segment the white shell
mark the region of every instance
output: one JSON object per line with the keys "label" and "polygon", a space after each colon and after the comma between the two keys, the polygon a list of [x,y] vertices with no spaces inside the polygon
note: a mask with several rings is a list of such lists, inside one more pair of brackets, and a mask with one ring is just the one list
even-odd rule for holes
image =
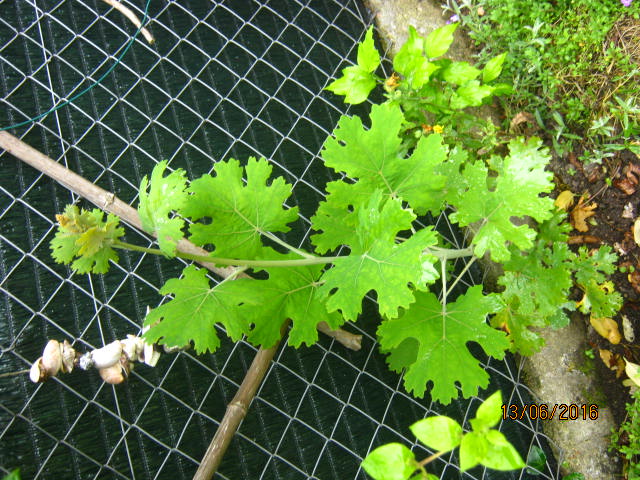
{"label": "white shell", "polygon": [[99,372],[101,377],[106,383],[113,384],[118,384],[123,382],[124,376],[122,371],[122,367],[119,361],[119,362],[108,367],[100,369]]}
{"label": "white shell", "polygon": [[76,352],[66,339],[63,343],[61,351],[62,351],[62,369],[63,373],[70,373],[73,369],[75,365],[76,356]]}
{"label": "white shell", "polygon": [[127,357],[128,361],[134,361],[138,360],[144,348],[144,341],[139,337],[129,334],[126,339],[121,341],[122,347],[122,351]]}
{"label": "white shell", "polygon": [[38,383],[46,380],[46,375],[44,370],[42,366],[42,357],[39,357],[32,365],[30,369],[30,380],[35,383]]}
{"label": "white shell", "polygon": [[120,361],[120,357],[122,353],[122,345],[120,341],[117,340],[99,349],[93,351],[91,355],[95,368],[102,369],[109,367]]}
{"label": "white shell", "polygon": [[42,357],[42,366],[46,372],[47,376],[55,376],[60,371],[62,364],[62,351],[60,343],[56,340],[51,339],[47,344],[44,349]]}
{"label": "white shell", "polygon": [[144,363],[152,367],[155,367],[160,357],[160,352],[156,351],[152,344],[144,343],[143,359]]}

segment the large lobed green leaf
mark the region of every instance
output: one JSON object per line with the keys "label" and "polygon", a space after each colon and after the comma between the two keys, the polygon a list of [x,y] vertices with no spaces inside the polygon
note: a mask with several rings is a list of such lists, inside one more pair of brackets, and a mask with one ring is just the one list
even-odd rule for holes
{"label": "large lobed green leaf", "polygon": [[530,217],[538,221],[544,221],[553,215],[553,200],[540,194],[553,190],[552,173],[544,170],[550,158],[547,152],[541,148],[541,140],[533,138],[527,141],[520,139],[513,140],[509,143],[510,155],[500,162],[496,157],[494,168],[498,176],[490,182],[488,169],[481,160],[465,166],[462,176],[465,186],[464,190],[452,191],[447,197],[448,202],[455,207],[456,211],[450,215],[451,221],[466,226],[481,222],[472,242],[475,246],[474,253],[481,258],[488,250],[493,261],[504,262],[510,258],[509,244],[513,244],[521,250],[527,250],[533,247],[537,232],[525,223],[526,218]]}
{"label": "large lobed green leaf", "polygon": [[159,342],[169,346],[184,346],[193,341],[196,352],[203,353],[208,351],[213,352],[219,347],[220,341],[216,333],[215,324],[220,323],[225,327],[227,334],[232,340],[237,341],[249,330],[249,322],[245,312],[240,306],[255,303],[254,294],[257,280],[243,279],[222,282],[212,288],[206,276],[206,270],[188,266],[183,271],[183,277],[168,280],[160,290],[161,295],[173,294],[174,298],[149,312],[144,323],[151,328],[143,335],[149,343]]}
{"label": "large lobed green leaf", "polygon": [[[265,257],[271,254],[271,250],[263,246],[261,235],[267,232],[286,232],[290,229],[287,224],[297,220],[297,207],[285,208],[284,203],[291,194],[291,186],[280,176],[268,182],[273,167],[264,159],[257,160],[252,157],[244,168],[234,159],[224,162],[219,162],[214,166],[215,176],[205,175],[191,182],[189,189],[189,201],[181,208],[180,213],[195,220],[210,219],[210,223],[194,223],[189,226],[190,240],[197,245],[203,246],[211,244],[215,246],[214,254],[219,257],[252,259]],[[246,184],[241,179],[246,171]]]}
{"label": "large lobed green leaf", "polygon": [[[252,343],[267,348],[273,346],[281,337],[281,327],[288,318],[293,323],[288,338],[288,344],[297,348],[303,344],[312,345],[318,340],[317,324],[324,321],[335,330],[344,323],[343,317],[335,312],[331,313],[327,311],[325,299],[318,294],[320,284],[318,280],[323,269],[324,265],[309,265],[311,266],[267,269],[270,278],[257,282],[252,299],[257,302],[257,306],[247,308],[247,316],[254,325],[248,337]],[[293,255],[288,255],[287,258],[300,258]]]}
{"label": "large lobed green leaf", "polygon": [[569,319],[564,310],[573,310],[573,303],[567,299],[573,284],[571,264],[575,257],[565,242],[555,242],[548,246],[539,240],[534,248],[526,254],[513,254],[510,260],[504,264],[505,274],[498,279],[498,284],[504,287],[501,297],[504,305],[492,320],[492,325],[506,329],[509,334],[509,339],[512,343],[512,351],[516,351],[524,355],[530,355],[540,350],[545,343],[539,331],[531,329],[550,326],[557,328],[568,325]]}
{"label": "large lobed green leaf", "polygon": [[390,353],[388,360],[390,367],[396,371],[407,369],[404,378],[405,388],[418,397],[422,397],[430,380],[434,383],[430,394],[433,399],[445,403],[458,396],[456,382],[460,385],[464,397],[476,394],[479,387],[486,388],[489,378],[488,373],[479,365],[479,361],[470,353],[467,346],[468,342],[477,342],[488,355],[501,359],[509,345],[505,334],[489,326],[486,322],[486,316],[500,309],[500,303],[496,295],[482,295],[482,286],[473,286],[453,302],[443,305],[432,292],[416,292],[416,302],[398,318],[384,321],[377,330],[382,351]]}
{"label": "large lobed green leaf", "polygon": [[371,128],[365,129],[359,117],[341,117],[333,136],[327,140],[322,155],[326,165],[334,169],[362,182],[357,191],[359,196],[370,194],[379,189],[392,198],[399,198],[409,203],[416,213],[423,214],[429,211],[439,211],[442,206],[445,193],[446,177],[441,174],[440,170],[447,157],[446,149],[442,142],[441,136],[436,134],[421,138],[416,147],[408,158],[404,158],[400,133],[403,127],[404,117],[399,106],[387,104],[373,106],[370,114]]}
{"label": "large lobed green leaf", "polygon": [[396,244],[395,237],[398,232],[409,229],[415,216],[412,211],[404,208],[398,199],[383,200],[381,191],[377,191],[370,199],[368,203],[357,207],[358,221],[352,243],[348,245],[351,250],[350,254],[333,261],[334,267],[326,271],[321,279],[324,283],[318,291],[323,297],[327,297],[327,307],[329,311],[340,310],[346,319],[355,320],[360,312],[363,297],[371,290],[376,291],[380,313],[391,318],[397,316],[399,307],[407,308],[414,300],[413,288],[424,288],[439,276],[433,265],[437,258],[424,253],[424,249],[437,243],[436,233],[428,228],[422,229],[400,244]]}

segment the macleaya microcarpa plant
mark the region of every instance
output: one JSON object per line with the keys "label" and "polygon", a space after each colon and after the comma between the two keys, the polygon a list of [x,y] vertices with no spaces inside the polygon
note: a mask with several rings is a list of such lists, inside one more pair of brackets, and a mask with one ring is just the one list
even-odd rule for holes
{"label": "macleaya microcarpa plant", "polygon": [[[618,295],[602,284],[616,257],[604,247],[595,252],[572,253],[566,246],[566,229],[548,194],[552,189],[551,173],[544,170],[550,157],[537,138],[509,141],[506,155],[488,154],[479,159],[472,142],[458,142],[459,133],[452,134],[452,122],[467,115],[463,110],[483,103],[509,88],[490,84],[500,75],[501,56],[481,68],[441,58],[450,46],[455,25],[449,25],[423,38],[413,30],[393,62],[398,74],[391,81],[374,75],[380,61],[370,30],[358,50],[357,65],[348,68],[329,88],[352,102],[362,102],[377,84],[387,89],[388,101],[372,107],[368,121],[344,115],[322,149],[323,162],[341,178],[326,184],[326,196],[311,219],[313,233],[307,251],[285,241],[291,224],[299,219],[297,208],[286,206],[293,189],[282,177],[273,178],[271,164],[264,159],[218,161],[210,173],[188,182],[182,170],[169,171],[167,163],[161,161],[141,184],[138,210],[144,229],[158,237],[158,250],[123,243],[117,217],[68,207],[58,218],[59,230],[51,245],[54,258],[80,272],[105,273],[111,260],[117,261],[116,248],[237,267],[234,275],[213,285],[203,269],[187,265],[181,277],[168,280],[159,292],[173,298],[147,314],[145,340],[179,347],[191,342],[198,353],[215,351],[220,344],[214,325],[219,322],[232,340],[246,338],[255,345],[271,347],[280,339],[282,325],[291,320],[288,343],[295,347],[316,342],[319,321],[336,329],[346,321],[357,321],[365,295],[375,293],[381,320],[377,332],[380,345],[394,371],[405,371],[405,387],[415,395],[422,397],[431,383],[431,398],[446,403],[460,394],[470,396],[488,385],[488,374],[468,349],[468,342],[475,342],[489,355],[501,359],[508,349],[529,353],[539,348],[543,340],[528,327],[565,324],[567,320],[564,310],[576,307],[567,297],[574,280],[584,292],[581,310],[601,313],[616,310]],[[464,271],[452,276],[448,267],[453,260],[467,256],[470,262],[484,256],[504,265],[504,292],[487,294],[480,286],[471,287],[454,299],[451,293]],[[425,215],[446,212],[451,222],[463,227],[474,225],[475,234],[468,248],[449,248]],[[184,254],[176,248],[183,235],[198,246],[212,248],[209,255]],[[261,272],[260,278],[237,278],[239,273]],[[493,315],[495,329],[487,323],[487,315]],[[593,272],[589,279],[577,271]],[[438,296],[431,288],[439,281]]]}

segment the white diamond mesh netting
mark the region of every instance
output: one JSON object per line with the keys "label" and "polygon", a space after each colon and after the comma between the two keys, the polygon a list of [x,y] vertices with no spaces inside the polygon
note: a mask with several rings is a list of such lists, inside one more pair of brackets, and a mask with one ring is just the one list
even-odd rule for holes
{"label": "white diamond mesh netting", "polygon": [[[355,50],[372,18],[356,1],[182,1],[151,0],[148,25],[157,41],[152,47],[140,36],[116,67],[92,90],[42,119],[11,131],[26,142],[133,205],[139,181],[159,160],[168,159],[171,168],[184,168],[191,177],[210,171],[214,161],[233,157],[244,161],[249,155],[263,156],[294,186],[292,199],[303,216],[288,237],[289,243],[308,244],[309,220],[330,177],[318,156],[322,145],[346,107],[323,87],[355,58]],[[125,385],[107,386],[94,373],[74,373],[35,386],[26,374],[0,377],[0,473],[20,467],[26,479],[97,478],[191,478],[256,350],[251,344],[226,341],[216,354],[197,356],[191,352],[163,356],[157,368],[139,366]],[[365,479],[359,463],[370,450],[383,443],[396,440],[415,447],[420,459],[430,453],[416,444],[407,426],[428,414],[443,413],[462,421],[475,412],[480,399],[455,402],[445,407],[407,396],[397,375],[389,372],[374,342],[375,316],[370,301],[359,325],[346,327],[363,334],[363,348],[355,353],[325,337],[314,347],[280,350],[215,478],[240,479]],[[128,333],[138,333],[147,307],[160,304],[159,286],[180,272],[184,264],[141,254],[124,254],[107,275],[76,275],[51,260],[48,244],[54,233],[55,216],[68,202],[89,206],[60,185],[0,151],[0,368],[3,374],[24,370],[38,357],[47,339],[69,340],[81,351],[99,347]],[[136,30],[118,11],[97,0],[0,0],[0,128],[26,121],[86,88],[108,70]],[[488,393],[500,388],[506,403],[528,403],[528,390],[520,381],[520,369],[514,361],[487,361],[492,380]],[[552,459],[547,440],[535,421],[504,421],[501,428],[525,458],[531,446],[541,446]],[[538,477],[523,472],[499,473],[476,468],[463,478],[558,478],[555,463]],[[455,455],[445,455],[434,462],[435,471],[447,478],[460,478]],[[461,241],[442,216],[438,221],[441,232],[454,244]],[[127,228],[127,241],[151,246],[150,237]],[[142,18],[145,1],[124,2]]]}

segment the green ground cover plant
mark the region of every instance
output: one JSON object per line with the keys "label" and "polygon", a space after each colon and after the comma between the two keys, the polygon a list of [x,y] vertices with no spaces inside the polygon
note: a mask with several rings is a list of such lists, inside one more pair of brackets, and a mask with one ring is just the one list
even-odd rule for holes
{"label": "green ground cover plant", "polygon": [[635,480],[640,479],[640,390],[635,390],[632,396],[632,402],[626,404],[627,417],[618,430],[612,431],[610,451],[618,451],[625,461],[624,470],[626,477],[630,480]]}
{"label": "green ground cover plant", "polygon": [[514,85],[513,93],[502,102],[509,120],[521,111],[534,115],[539,126],[548,131],[554,139],[557,153],[570,151],[578,139],[586,149],[582,159],[589,162],[601,160],[623,147],[639,152],[640,148],[634,141],[640,131],[637,84],[640,80],[640,64],[637,59],[640,51],[640,2],[609,0],[560,0],[552,2],[533,2],[526,0],[450,0],[446,6],[464,26],[479,49],[480,61],[490,58],[498,52],[507,52],[503,77]]}
{"label": "green ground cover plant", "polygon": [[[404,373],[405,388],[420,398],[429,389],[431,398],[446,404],[459,395],[471,396],[488,385],[488,374],[469,350],[469,342],[477,343],[489,355],[501,359],[508,350],[529,354],[540,348],[544,341],[531,327],[560,327],[568,323],[567,310],[578,308],[597,317],[613,315],[622,301],[606,279],[617,259],[609,247],[571,252],[566,243],[568,227],[547,194],[553,189],[552,174],[544,169],[551,157],[538,139],[513,139],[506,145],[483,145],[481,154],[476,148],[484,141],[482,133],[465,141],[454,125],[463,115],[480,130],[486,125],[464,111],[509,91],[509,87],[497,81],[506,57],[498,54],[481,68],[445,59],[456,25],[448,25],[424,38],[413,31],[393,63],[400,75],[386,79],[376,76],[381,57],[375,48],[371,29],[359,46],[357,62],[328,88],[353,103],[362,102],[373,88],[386,88],[387,101],[371,107],[369,118],[343,116],[322,150],[323,163],[341,178],[326,184],[326,196],[311,219],[312,234],[306,250],[292,245],[285,239],[291,224],[299,220],[297,208],[286,205],[293,188],[281,177],[272,178],[272,165],[265,159],[217,161],[211,173],[189,181],[182,170],[172,171],[161,161],[140,185],[138,212],[144,229],[157,237],[158,249],[123,242],[124,232],[116,216],[69,206],[58,217],[59,229],[51,244],[54,259],[81,273],[105,273],[122,249],[235,267],[233,275],[213,285],[203,269],[189,264],[179,278],[168,280],[159,292],[172,298],[146,315],[144,339],[173,347],[192,343],[197,353],[214,352],[220,344],[214,324],[219,323],[234,342],[244,337],[257,346],[271,347],[281,339],[281,327],[291,321],[288,343],[295,348],[317,342],[317,323],[326,322],[332,329],[359,318],[365,294],[375,295],[381,320],[377,332],[381,350],[388,355],[390,369]],[[470,287],[454,298],[453,291],[471,264],[483,256],[504,266],[500,293],[485,293],[481,285]],[[473,240],[467,248],[452,248],[434,228],[434,218],[444,212],[459,227],[474,226]],[[186,254],[176,247],[182,236],[211,252],[206,255]],[[579,303],[569,298],[574,283],[583,291]],[[456,259],[469,258],[461,272],[450,268]]]}

